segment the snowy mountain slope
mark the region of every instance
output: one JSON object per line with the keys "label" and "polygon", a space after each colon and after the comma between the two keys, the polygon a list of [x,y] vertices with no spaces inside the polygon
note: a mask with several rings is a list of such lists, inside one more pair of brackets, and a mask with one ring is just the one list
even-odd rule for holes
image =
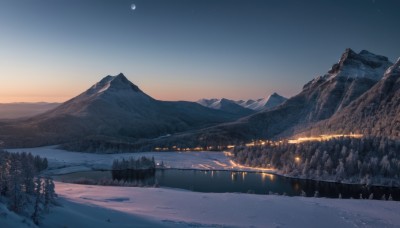
{"label": "snowy mountain slope", "polygon": [[269,110],[277,106],[278,106],[287,100],[287,98],[283,97],[276,93],[274,93],[269,96],[268,97],[255,100],[248,100],[247,102],[241,103],[243,104],[242,106],[250,109],[258,111],[265,110]]}
{"label": "snowy mountain slope", "polygon": [[146,138],[154,138],[182,131],[199,128],[237,119],[240,115],[207,108],[193,102],[166,102],[153,99],[128,80],[122,73],[116,76],[107,76],[86,91],[56,108],[47,112],[23,121],[6,122],[0,123],[0,140],[9,147],[19,146],[18,147],[46,145],[64,143],[82,139],[86,137],[106,136],[117,141],[123,141],[130,142]]}
{"label": "snowy mountain slope", "polygon": [[333,66],[329,73],[330,78],[338,77],[361,78],[368,78],[374,80],[379,80],[383,74],[389,66],[388,58],[384,56],[374,54],[366,50],[362,50],[359,54],[356,53],[350,49],[347,49],[343,55],[338,63]]}
{"label": "snowy mountain slope", "polygon": [[223,142],[227,144],[247,141],[258,138],[268,138],[280,136],[287,136],[293,134],[293,130],[300,129],[306,126],[331,117],[337,112],[345,108],[353,101],[362,95],[378,82],[378,78],[382,77],[385,70],[393,64],[387,58],[364,51],[357,53],[350,49],[346,49],[338,63],[333,65],[332,67],[325,75],[317,77],[305,85],[299,94],[292,97],[276,108],[271,110],[265,110],[233,122],[219,125],[211,128],[205,129],[189,134],[181,135],[175,140],[181,143],[185,141],[195,141],[201,144],[205,142],[219,144]]}
{"label": "snowy mountain slope", "polygon": [[390,137],[398,139],[400,135],[400,57],[396,63],[387,70],[383,77],[378,83],[348,106],[337,113],[330,119],[317,124],[306,130],[307,134],[317,134],[323,131],[326,132],[357,132],[366,135]]}

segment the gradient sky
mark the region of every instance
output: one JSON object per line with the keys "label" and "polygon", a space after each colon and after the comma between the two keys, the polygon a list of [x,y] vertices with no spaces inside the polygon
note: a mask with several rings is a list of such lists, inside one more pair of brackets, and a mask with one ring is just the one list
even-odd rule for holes
{"label": "gradient sky", "polygon": [[[356,51],[364,49],[387,56],[394,62],[400,55],[400,1],[394,0],[163,0],[0,0],[0,102],[64,101],[82,92],[106,75],[115,75],[121,72],[148,94],[160,100],[196,100],[201,98],[224,97],[234,99],[260,98],[276,92],[289,97],[299,92],[304,84],[316,76],[325,73],[340,57],[345,48],[350,47]],[[129,9],[132,3],[136,4],[137,10]]]}

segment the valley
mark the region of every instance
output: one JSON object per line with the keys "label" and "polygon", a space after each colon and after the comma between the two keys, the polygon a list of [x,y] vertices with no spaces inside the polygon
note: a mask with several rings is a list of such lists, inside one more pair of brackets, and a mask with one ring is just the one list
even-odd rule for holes
{"label": "valley", "polygon": [[306,0],[150,0],[75,0],[0,0],[0,228],[132,228],[322,228],[400,228],[400,80],[400,59],[399,0]]}
{"label": "valley", "polygon": [[[311,183],[303,185],[301,180],[293,186],[302,186],[309,197],[300,196],[302,189],[298,189],[295,197],[285,196],[284,192],[290,193],[291,183],[286,181],[282,182],[283,186],[273,185],[277,180],[273,175],[266,173],[257,173],[262,170],[237,165],[232,161],[230,154],[219,152],[157,152],[110,154],[94,154],[64,151],[51,147],[38,148],[12,149],[14,153],[28,151],[35,155],[41,155],[49,160],[49,169],[45,172],[55,176],[55,182],[58,201],[62,206],[56,206],[41,222],[40,227],[55,227],[62,226],[67,224],[74,227],[85,226],[89,224],[101,227],[127,227],[133,223],[138,227],[246,227],[285,226],[292,227],[300,225],[305,226],[346,227],[363,226],[374,227],[378,226],[393,227],[400,225],[400,220],[394,214],[400,209],[398,202],[392,201],[349,199],[334,199],[313,197],[314,191],[303,187],[315,185]],[[199,179],[204,175],[215,175],[215,180],[224,186],[229,186],[225,181],[221,182],[225,172],[229,172],[229,179],[234,178],[232,183],[241,183],[246,179],[256,177],[265,184],[262,195],[249,194],[237,193],[216,193],[192,191],[166,187],[160,178],[159,187],[146,186],[142,187],[85,185],[60,182],[64,176],[73,175],[82,177],[91,170],[109,170],[114,159],[144,156],[153,156],[158,164],[161,160],[173,172],[182,172],[197,169]],[[11,226],[26,227],[11,212],[6,220],[0,217],[0,222],[5,222]],[[318,216],[318,220],[303,219],[311,212]],[[334,184],[324,187],[321,183],[320,189],[322,195],[326,189],[333,189]],[[172,173],[174,181],[180,176],[176,173]],[[349,197],[345,191],[343,187],[343,197]],[[270,219],[264,220],[266,212]],[[364,193],[364,197],[368,198],[369,193]],[[180,179],[179,183],[184,184],[184,180]],[[271,173],[275,170],[263,170]],[[279,176],[277,184],[282,181]],[[286,218],[289,212],[291,219]],[[280,193],[279,188],[285,189]]]}

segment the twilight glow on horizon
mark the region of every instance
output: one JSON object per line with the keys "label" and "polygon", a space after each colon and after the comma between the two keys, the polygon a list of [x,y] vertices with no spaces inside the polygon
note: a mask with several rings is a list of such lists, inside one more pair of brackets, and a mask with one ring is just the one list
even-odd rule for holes
{"label": "twilight glow on horizon", "polygon": [[0,5],[0,103],[19,102],[63,102],[79,94],[107,75],[116,75],[122,71],[131,81],[152,97],[162,100],[197,100],[201,98],[217,98],[244,99],[265,97],[274,92],[289,97],[299,92],[304,84],[316,76],[323,74],[336,62],[345,49],[349,47],[358,52],[364,49],[388,57],[393,63],[400,55],[400,32],[398,28],[400,19],[400,1],[394,0],[232,0],[43,0],[1,0]]}

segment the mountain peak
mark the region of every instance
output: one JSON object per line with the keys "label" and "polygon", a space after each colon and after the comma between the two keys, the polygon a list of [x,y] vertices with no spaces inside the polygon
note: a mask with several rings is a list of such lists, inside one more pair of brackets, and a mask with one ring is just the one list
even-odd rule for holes
{"label": "mountain peak", "polygon": [[119,73],[119,74],[115,76],[110,76],[113,77],[113,80],[119,80],[125,83],[130,83],[132,84],[123,73]]}
{"label": "mountain peak", "polygon": [[269,96],[265,101],[264,108],[266,109],[270,109],[275,107],[281,104],[287,100],[288,99],[284,97],[275,92]]}
{"label": "mountain peak", "polygon": [[356,53],[353,49],[349,48],[346,48],[344,54],[343,52],[342,57],[345,56],[349,56],[357,54]]}
{"label": "mountain peak", "polygon": [[277,93],[275,92],[271,94],[270,97],[282,97]]}
{"label": "mountain peak", "polygon": [[139,87],[129,81],[123,73],[119,73],[121,74],[114,76],[109,75],[105,77],[97,83],[91,87],[88,91],[88,93],[92,94],[97,93],[102,93],[106,91],[113,91],[128,90],[132,90],[135,92],[142,92],[139,88]]}
{"label": "mountain peak", "polygon": [[126,77],[122,72],[117,75],[114,77],[125,77],[126,79]]}
{"label": "mountain peak", "polygon": [[391,75],[396,75],[400,74],[400,57],[399,57],[396,62],[395,64],[394,64],[390,67],[389,67],[385,73],[384,79],[385,78],[386,78],[390,76]]}
{"label": "mountain peak", "polygon": [[391,64],[387,57],[379,55],[374,54],[366,50],[361,50],[358,54],[351,49],[352,48],[347,48],[341,57],[338,63],[334,64],[328,72],[329,78],[341,77],[354,78],[367,78],[375,80],[379,80],[383,75],[383,74]]}

